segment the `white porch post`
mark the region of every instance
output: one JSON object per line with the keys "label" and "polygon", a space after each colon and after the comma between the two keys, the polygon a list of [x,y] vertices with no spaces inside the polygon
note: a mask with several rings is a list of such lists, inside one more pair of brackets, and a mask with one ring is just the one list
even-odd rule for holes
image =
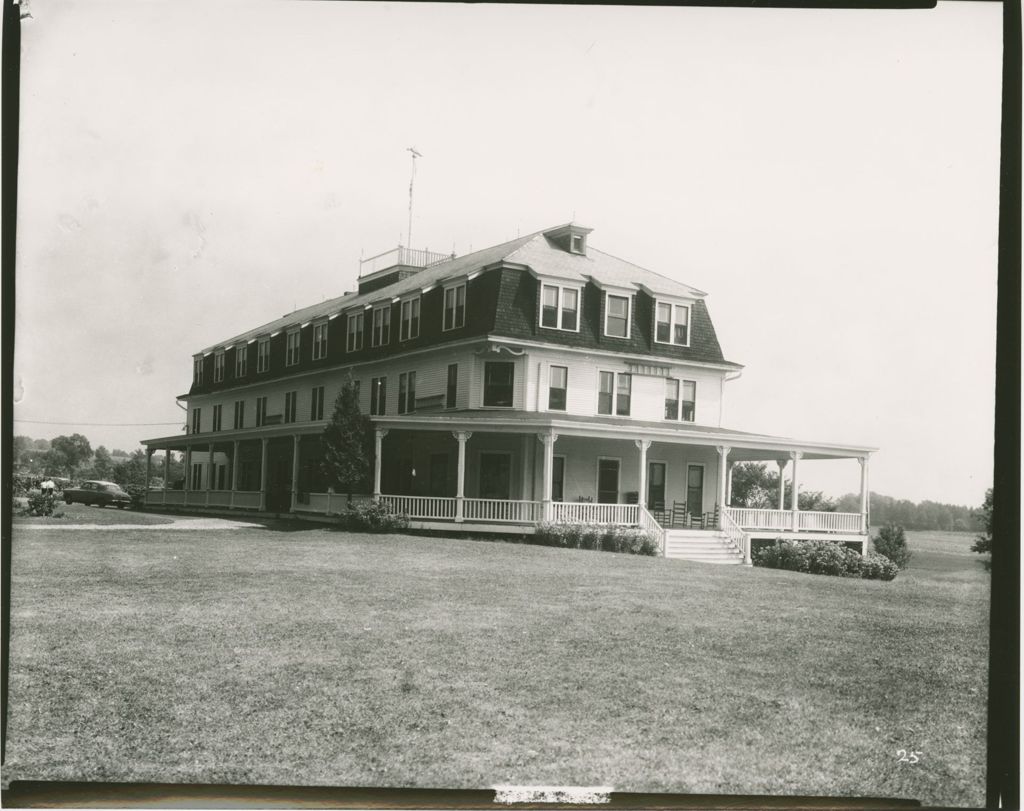
{"label": "white porch post", "polygon": [[472,436],[472,432],[464,431],[453,431],[452,434],[458,443],[456,503],[456,508],[455,521],[460,523],[464,521],[464,513],[466,458],[466,445],[468,441]]}
{"label": "white porch post", "polygon": [[647,453],[652,441],[645,438],[633,441],[639,451],[638,492],[638,505],[646,507],[647,471]]}
{"label": "white porch post", "polygon": [[148,501],[148,497],[150,486],[153,449],[149,446],[146,447],[146,463],[145,486],[145,500]]}
{"label": "white porch post", "polygon": [[785,508],[785,503],[784,499],[785,493],[785,471],[787,464],[787,460],[783,459],[778,459],[777,463],[779,471],[778,511],[783,511]]}
{"label": "white porch post", "polygon": [[542,504],[542,520],[551,521],[553,516],[552,497],[553,471],[553,447],[558,435],[552,431],[548,433],[539,433],[537,436],[544,446]]}
{"label": "white porch post", "polygon": [[291,482],[291,511],[295,512],[297,504],[297,494],[299,467],[299,462],[300,444],[301,436],[297,434],[293,438],[293,460]]}
{"label": "white porch post", "polygon": [[234,508],[235,493],[238,488],[238,470],[239,450],[240,444],[238,440],[233,441],[233,447],[231,463],[231,487],[230,506]]}
{"label": "white porch post", "polygon": [[728,458],[731,448],[724,446],[718,446],[717,450],[719,458],[718,463],[718,480],[717,503],[720,511],[724,512],[726,504],[727,472]]}
{"label": "white porch post", "polygon": [[374,472],[373,497],[373,501],[379,501],[381,494],[382,447],[383,438],[388,435],[388,429],[377,428],[375,431],[375,449]]}
{"label": "white porch post", "polygon": [[799,488],[798,473],[798,462],[802,457],[802,453],[797,451],[790,452],[790,457],[793,462],[791,498],[792,524],[792,531],[797,531],[799,527],[798,508],[798,492]]}
{"label": "white porch post", "polygon": [[261,441],[261,458],[260,481],[260,511],[266,511],[267,482],[268,478],[268,438],[264,437]]}
{"label": "white porch post", "polygon": [[869,460],[868,456],[858,458],[861,468],[861,532],[866,535],[869,530],[868,523],[869,501],[869,483],[868,476],[869,468],[868,464]]}
{"label": "white porch post", "polygon": [[[186,494],[192,489],[191,446],[192,445],[187,445],[184,454],[184,461],[185,473],[183,486],[183,490]],[[184,498],[183,503],[187,503],[187,494]]]}
{"label": "white porch post", "polygon": [[725,502],[722,508],[731,506],[733,482],[733,474],[734,462],[729,460],[727,467],[727,472],[725,496]]}
{"label": "white porch post", "polygon": [[164,449],[164,490],[168,490],[170,469],[170,459],[171,449]]}

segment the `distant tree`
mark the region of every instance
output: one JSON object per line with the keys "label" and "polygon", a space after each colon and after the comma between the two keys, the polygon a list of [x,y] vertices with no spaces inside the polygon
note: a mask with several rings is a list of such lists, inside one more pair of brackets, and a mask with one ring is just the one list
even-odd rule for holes
{"label": "distant tree", "polygon": [[110,452],[102,445],[95,450],[92,466],[92,477],[99,479],[109,479],[113,468]]}
{"label": "distant tree", "polygon": [[992,526],[993,504],[993,489],[989,488],[986,492],[985,498],[982,506],[978,513],[983,525],[984,534],[978,535],[972,547],[972,551],[983,554],[990,554],[992,550]]}
{"label": "distant tree", "polygon": [[[835,500],[824,496],[821,491],[805,491],[798,494],[798,510],[805,511],[835,512],[837,508],[837,504]],[[855,511],[859,512],[859,508]]]}
{"label": "distant tree", "polygon": [[879,534],[871,539],[876,552],[891,560],[901,570],[906,568],[911,557],[911,553],[907,546],[904,528],[894,523],[888,523],[880,529]]}
{"label": "distant tree", "polygon": [[34,439],[32,442],[34,449],[40,451],[49,451],[51,448],[51,444],[50,440],[44,439]]}
{"label": "distant tree", "polygon": [[779,479],[777,472],[769,471],[765,463],[751,462],[740,462],[732,467],[732,491],[731,506],[765,509],[777,506]]}
{"label": "distant tree", "polygon": [[118,457],[128,457],[129,455],[125,450],[115,448],[111,452],[111,456]]}
{"label": "distant tree", "polygon": [[112,473],[113,480],[124,487],[129,486],[145,487],[146,483],[146,452],[140,449],[133,452],[126,461],[114,466]]}
{"label": "distant tree", "polygon": [[69,436],[59,436],[52,440],[50,449],[59,451],[65,456],[67,466],[70,471],[75,471],[92,457],[92,449],[86,436],[76,433]]}
{"label": "distant tree", "polygon": [[321,437],[324,452],[321,467],[329,485],[339,492],[347,492],[351,498],[352,492],[367,492],[369,488],[370,466],[373,459],[373,432],[371,419],[361,413],[354,381],[350,375],[345,379],[335,403],[332,416]]}
{"label": "distant tree", "polygon": [[69,475],[73,473],[73,469],[68,458],[64,452],[57,448],[52,448],[48,451],[40,453],[38,468],[41,474],[48,475]]}
{"label": "distant tree", "polygon": [[33,440],[27,436],[20,435],[13,437],[12,444],[12,459],[19,460],[23,453],[30,452],[33,450]]}

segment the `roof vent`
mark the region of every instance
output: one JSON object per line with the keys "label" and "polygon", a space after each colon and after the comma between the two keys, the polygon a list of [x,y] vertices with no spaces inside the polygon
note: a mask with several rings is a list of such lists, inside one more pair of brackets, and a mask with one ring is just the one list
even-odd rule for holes
{"label": "roof vent", "polygon": [[569,253],[586,256],[587,250],[587,236],[593,229],[571,223],[554,229],[544,232],[546,237],[556,246]]}

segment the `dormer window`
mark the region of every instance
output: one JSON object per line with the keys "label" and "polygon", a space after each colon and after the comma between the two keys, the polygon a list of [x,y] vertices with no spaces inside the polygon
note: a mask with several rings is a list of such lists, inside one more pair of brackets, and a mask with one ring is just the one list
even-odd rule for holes
{"label": "dormer window", "polygon": [[222,382],[224,378],[225,360],[225,352],[217,352],[214,357],[214,382]]}
{"label": "dormer window", "polygon": [[201,355],[194,358],[194,384],[203,384],[203,369],[204,361]]}
{"label": "dormer window", "polygon": [[570,252],[578,254],[585,255],[586,251],[586,244],[585,235],[581,234],[571,234],[570,239]]}
{"label": "dormer window", "polygon": [[626,338],[630,337],[630,321],[631,297],[626,295],[618,295],[606,292],[605,311],[605,335],[609,337]]}
{"label": "dormer window", "polygon": [[685,346],[689,346],[689,332],[690,306],[659,301],[656,305],[655,342]]}
{"label": "dormer window", "polygon": [[542,284],[540,325],[545,328],[557,329],[569,331],[579,331],[579,304],[580,292],[579,288],[547,284]]}
{"label": "dormer window", "polygon": [[301,335],[299,330],[295,329],[287,333],[286,342],[286,366],[290,366],[298,364],[300,359],[300,349]]}

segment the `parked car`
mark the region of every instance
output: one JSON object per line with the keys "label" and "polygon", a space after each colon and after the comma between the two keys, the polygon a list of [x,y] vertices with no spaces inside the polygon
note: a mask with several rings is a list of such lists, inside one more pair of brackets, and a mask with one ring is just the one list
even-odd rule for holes
{"label": "parked car", "polygon": [[131,496],[115,483],[103,481],[84,481],[80,487],[74,488],[65,488],[64,493],[64,500],[66,504],[80,503],[88,505],[93,504],[103,507],[110,505],[114,505],[121,509],[125,509],[131,505]]}

